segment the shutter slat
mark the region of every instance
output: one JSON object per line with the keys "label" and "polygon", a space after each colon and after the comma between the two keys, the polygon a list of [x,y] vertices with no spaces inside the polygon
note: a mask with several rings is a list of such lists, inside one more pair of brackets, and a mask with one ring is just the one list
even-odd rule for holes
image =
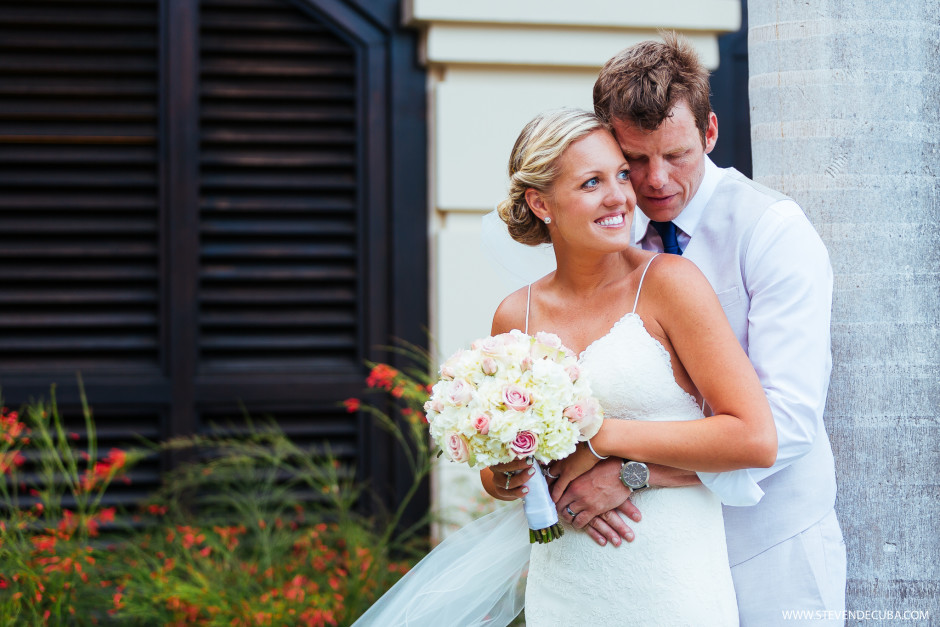
{"label": "shutter slat", "polygon": [[21,53],[4,55],[0,60],[0,72],[14,74],[35,75],[40,74],[69,75],[84,74],[93,75],[104,72],[109,74],[130,76],[151,74],[156,71],[154,59],[143,55],[97,55],[65,56],[36,52],[29,54]]}
{"label": "shutter slat", "polygon": [[60,10],[50,10],[58,3],[47,3],[43,12],[39,13],[32,7],[0,6],[0,23],[6,27],[13,26],[41,26],[46,28],[63,27],[89,29],[110,26],[125,28],[137,26],[154,26],[154,16],[147,6],[136,9],[112,8],[105,9],[93,7],[93,3],[86,3],[83,11],[74,11],[72,7],[65,6]]}
{"label": "shutter slat", "polygon": [[[333,213],[340,212],[352,213],[355,209],[355,200],[352,195],[320,194],[309,196],[276,194],[272,193],[261,196],[242,194],[237,197],[217,194],[204,194],[200,208],[204,212],[220,212],[231,213],[269,211],[288,212],[303,214]],[[4,201],[0,196],[0,207]]]}
{"label": "shutter slat", "polygon": [[351,106],[338,106],[322,103],[312,103],[308,106],[300,108],[275,102],[266,103],[263,109],[247,109],[224,101],[206,100],[203,104],[202,111],[207,121],[253,121],[276,122],[320,122],[335,125],[351,127],[356,115]]}
{"label": "shutter slat", "polygon": [[353,131],[340,128],[294,129],[267,128],[262,130],[244,129],[212,128],[210,124],[203,132],[203,142],[210,145],[227,144],[282,144],[291,145],[292,149],[297,145],[313,145],[317,146],[332,145],[346,145],[351,147],[355,146],[355,135]]}
{"label": "shutter slat", "polygon": [[355,345],[355,337],[351,334],[341,334],[334,332],[327,335],[309,335],[294,333],[284,337],[267,334],[246,335],[241,333],[235,335],[209,334],[202,341],[204,347],[240,352],[244,349],[259,349],[270,352],[287,349],[294,353],[298,348],[314,351],[325,348],[347,348]]}
{"label": "shutter slat", "polygon": [[213,75],[231,77],[298,77],[302,78],[311,77],[349,77],[354,75],[353,58],[341,63],[322,64],[314,65],[307,60],[287,59],[273,59],[269,58],[261,60],[221,59],[208,61],[203,64],[202,69],[204,73]]}
{"label": "shutter slat", "polygon": [[[203,81],[203,93],[206,98],[239,98],[265,100],[290,101],[324,100],[333,101],[343,101],[352,100],[354,93],[352,87],[338,82],[321,80],[315,82],[311,81],[296,85],[290,85],[266,83],[253,83],[247,80],[240,81],[221,79],[211,80],[207,79]],[[0,87],[0,93],[4,93],[9,88],[11,93],[15,93],[10,86]]]}
{"label": "shutter slat", "polygon": [[89,210],[107,210],[150,213],[157,211],[157,200],[155,195],[146,196],[115,193],[111,190],[103,190],[93,196],[77,197],[73,194],[64,194],[56,190],[43,190],[42,194],[12,191],[8,193],[0,194],[0,209],[23,210],[39,210],[74,211],[81,214]]}
{"label": "shutter slat", "polygon": [[157,86],[151,81],[136,78],[116,77],[112,79],[106,78],[74,77],[64,74],[60,76],[14,76],[6,78],[0,85],[0,97],[23,95],[29,96],[88,97],[125,97],[129,96],[156,97]]}
{"label": "shutter slat", "polygon": [[139,265],[128,262],[120,264],[97,265],[90,263],[64,265],[60,264],[52,265],[41,263],[35,260],[30,260],[28,264],[16,266],[12,263],[6,263],[0,266],[0,280],[6,280],[22,282],[33,282],[38,280],[57,281],[83,281],[120,280],[156,281],[157,277],[156,269],[150,264]]}
{"label": "shutter slat", "polygon": [[152,146],[126,146],[117,152],[106,146],[70,145],[66,146],[32,145],[17,145],[9,144],[0,152],[0,163],[18,164],[22,165],[31,164],[43,165],[42,164],[95,166],[106,165],[130,165],[141,166],[152,165],[158,156]]}
{"label": "shutter slat", "polygon": [[312,220],[299,220],[289,214],[278,219],[270,217],[254,217],[249,221],[224,220],[216,218],[203,220],[202,232],[209,236],[227,234],[235,235],[242,234],[289,235],[326,235],[355,237],[356,233],[354,225],[347,221],[324,219],[316,221]]}
{"label": "shutter slat", "polygon": [[151,189],[156,185],[156,172],[138,172],[125,168],[121,173],[114,173],[104,172],[98,169],[85,172],[59,169],[42,171],[36,170],[18,171],[12,168],[7,168],[0,172],[0,185],[7,187],[36,187],[50,185],[55,185],[73,188],[85,188],[104,187],[108,188],[143,187]]}
{"label": "shutter slat", "polygon": [[306,37],[301,35],[272,37],[267,33],[249,33],[233,31],[226,33],[208,31],[204,33],[201,41],[203,53],[251,55],[278,54],[319,55],[334,58],[345,59],[353,54],[345,43],[335,40],[328,40]]}
{"label": "shutter slat", "polygon": [[[202,250],[205,260],[217,257],[226,258],[236,258],[246,261],[252,261],[258,259],[300,258],[317,259],[321,258],[340,259],[344,260],[356,258],[356,250],[351,246],[346,246],[339,244],[327,244],[319,243],[301,244],[280,241],[262,244],[237,244],[233,243],[225,244],[204,244]],[[325,266],[309,266],[310,269],[328,273],[334,265]]]}
{"label": "shutter slat", "polygon": [[343,269],[334,266],[328,267],[320,267],[310,266],[278,269],[274,268],[253,268],[242,265],[238,267],[227,267],[209,266],[201,273],[201,277],[205,282],[207,289],[218,288],[224,289],[226,285],[237,282],[271,282],[294,281],[298,283],[297,288],[301,287],[300,282],[322,280],[337,281],[347,281],[354,280],[356,276],[355,269],[351,267]]}
{"label": "shutter slat", "polygon": [[314,326],[354,328],[356,319],[344,312],[332,313],[328,311],[309,312],[286,312],[275,310],[246,310],[233,312],[224,310],[214,312],[210,310],[203,317],[204,328],[243,327],[247,329],[262,327],[274,322],[281,327],[309,327]]}
{"label": "shutter slat", "polygon": [[155,244],[147,243],[131,243],[111,241],[106,241],[97,243],[88,241],[78,242],[25,242],[20,240],[8,242],[0,249],[0,258],[20,258],[24,257],[45,258],[94,258],[155,257],[158,251]]}
{"label": "shutter slat", "polygon": [[100,313],[78,314],[70,313],[33,315],[0,313],[0,328],[51,328],[76,327],[104,327],[123,326],[134,327],[149,326],[158,322],[152,313],[142,312],[144,313]]}
{"label": "shutter slat", "polygon": [[144,336],[134,336],[124,332],[119,336],[108,334],[97,335],[84,330],[80,336],[57,337],[53,336],[33,337],[0,338],[0,350],[9,351],[27,350],[31,353],[37,353],[44,352],[57,353],[64,350],[79,351],[94,351],[103,352],[111,350],[153,350],[156,342],[151,338]]}
{"label": "shutter slat", "polygon": [[[315,288],[305,286],[301,289],[290,288],[278,289],[267,285],[262,287],[231,288],[208,286],[201,291],[202,302],[208,305],[221,305],[254,307],[260,302],[270,305],[347,305],[351,310],[356,301],[356,292],[344,285]],[[4,295],[0,293],[0,303]]]}
{"label": "shutter slat", "polygon": [[327,190],[356,190],[356,181],[353,176],[342,174],[318,174],[301,170],[295,174],[287,173],[282,174],[265,172],[246,174],[228,174],[206,173],[203,177],[203,183],[206,188],[211,189],[219,188],[233,190],[241,188],[248,189],[304,190],[308,189]]}
{"label": "shutter slat", "polygon": [[44,32],[33,32],[23,29],[8,30],[0,28],[0,38],[4,49],[19,51],[28,50],[56,51],[64,53],[91,53],[110,52],[114,53],[129,51],[135,53],[155,50],[157,42],[155,29],[120,29],[93,31],[52,30]]}
{"label": "shutter slat", "polygon": [[109,218],[89,218],[79,219],[75,217],[17,217],[8,218],[0,214],[0,233],[9,234],[34,234],[38,233],[55,234],[85,233],[98,234],[121,234],[152,233],[156,231],[156,225],[152,219],[129,216],[120,216]]}
{"label": "shutter slat", "polygon": [[133,303],[155,306],[157,299],[157,293],[155,289],[132,288],[128,287],[111,289],[97,288],[86,288],[72,287],[67,291],[60,289],[18,288],[14,287],[0,291],[0,305],[109,305],[118,306],[122,304]]}

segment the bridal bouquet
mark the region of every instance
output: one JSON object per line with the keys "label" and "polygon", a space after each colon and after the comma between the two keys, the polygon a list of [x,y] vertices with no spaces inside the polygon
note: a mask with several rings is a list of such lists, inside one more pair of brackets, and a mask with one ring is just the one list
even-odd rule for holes
{"label": "bridal bouquet", "polygon": [[[474,341],[469,350],[459,350],[440,367],[441,379],[433,386],[431,396],[425,405],[431,436],[447,458],[455,462],[464,462],[477,469],[530,456],[544,464],[563,458],[575,451],[577,442],[588,440],[596,434],[601,425],[603,413],[579,367],[575,356],[554,334],[541,332],[533,336],[515,331]],[[532,542],[544,543],[560,536],[562,532],[543,474],[536,472],[528,482],[529,492],[524,501]]]}

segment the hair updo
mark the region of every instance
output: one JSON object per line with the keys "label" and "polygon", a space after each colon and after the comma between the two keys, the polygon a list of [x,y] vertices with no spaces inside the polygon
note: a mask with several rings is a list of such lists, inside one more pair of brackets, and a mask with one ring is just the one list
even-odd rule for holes
{"label": "hair updo", "polygon": [[559,173],[558,161],[571,144],[594,131],[607,128],[605,124],[592,113],[579,109],[565,108],[540,114],[524,127],[513,146],[509,162],[509,195],[497,207],[498,214],[507,225],[511,237],[518,242],[533,246],[551,241],[547,226],[532,211],[525,198],[526,189],[532,188],[541,193],[549,193]]}

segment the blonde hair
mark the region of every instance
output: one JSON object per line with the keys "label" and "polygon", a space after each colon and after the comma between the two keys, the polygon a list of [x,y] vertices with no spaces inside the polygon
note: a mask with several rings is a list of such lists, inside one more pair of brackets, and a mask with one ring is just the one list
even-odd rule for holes
{"label": "blonde hair", "polygon": [[593,132],[607,127],[595,114],[579,109],[566,108],[541,113],[523,128],[512,149],[508,167],[510,181],[508,197],[498,204],[497,210],[500,217],[507,225],[512,238],[521,243],[533,246],[551,241],[547,226],[532,211],[525,198],[525,191],[530,188],[542,193],[549,193],[559,173],[558,161],[571,144]]}

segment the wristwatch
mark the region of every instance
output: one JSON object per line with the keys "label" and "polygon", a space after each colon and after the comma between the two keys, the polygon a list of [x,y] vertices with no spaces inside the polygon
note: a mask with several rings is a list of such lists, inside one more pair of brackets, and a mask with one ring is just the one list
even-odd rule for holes
{"label": "wristwatch", "polygon": [[623,484],[633,492],[635,492],[649,487],[648,481],[650,473],[646,464],[642,462],[628,460],[624,459],[622,463],[620,474],[620,479]]}

